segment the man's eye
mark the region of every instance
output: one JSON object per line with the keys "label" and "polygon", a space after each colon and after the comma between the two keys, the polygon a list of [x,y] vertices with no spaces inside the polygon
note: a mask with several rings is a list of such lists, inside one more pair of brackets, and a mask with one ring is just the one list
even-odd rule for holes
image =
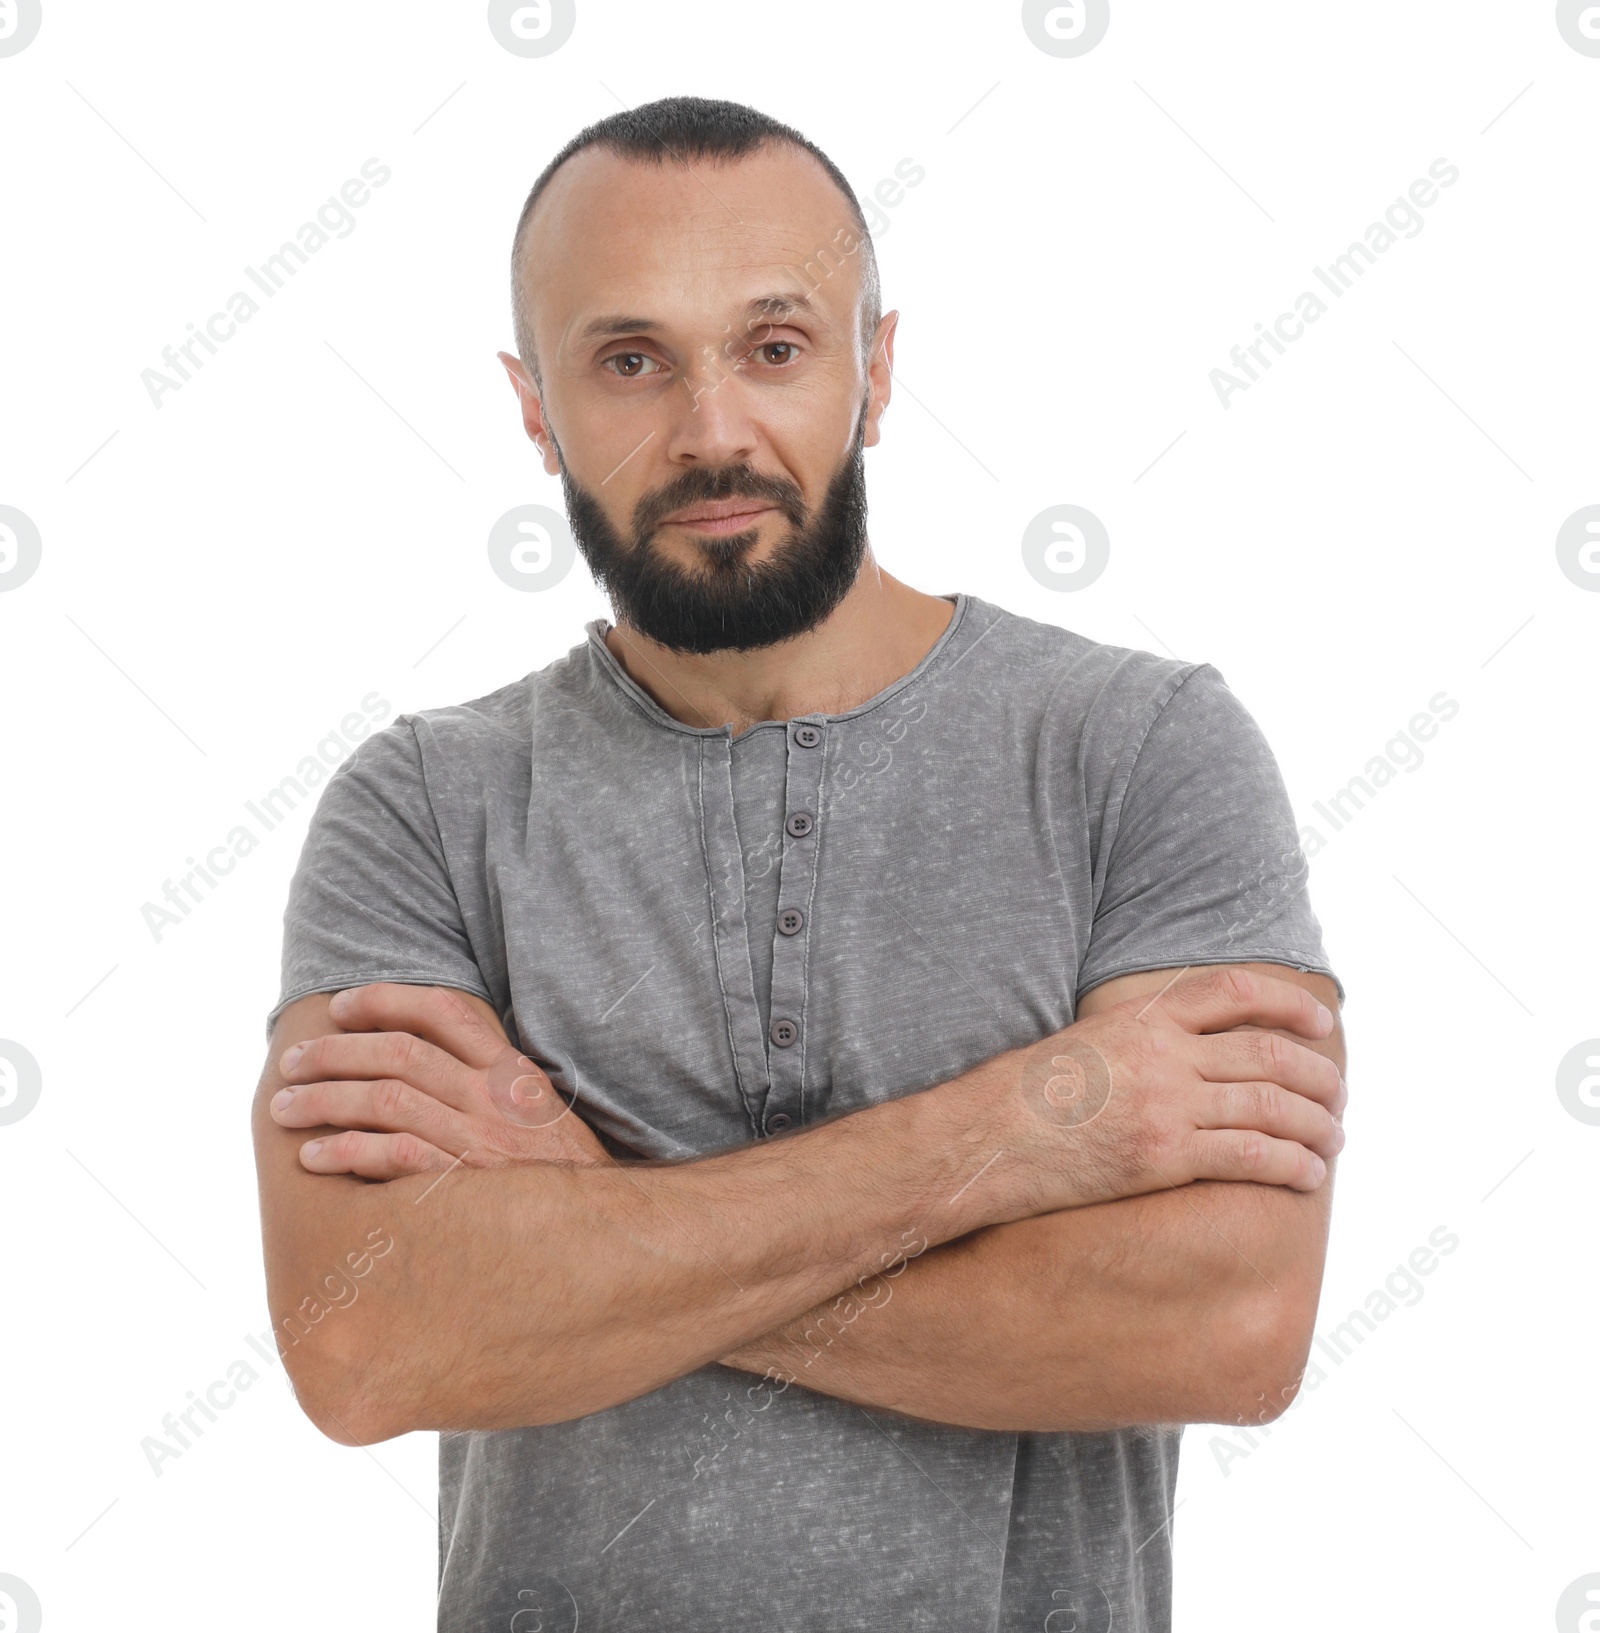
{"label": "man's eye", "polygon": [[797,354],[798,348],[795,343],[785,342],[767,342],[756,349],[764,361],[778,367],[786,366],[793,359],[786,357],[775,357],[768,355],[776,351]]}
{"label": "man's eye", "polygon": [[615,365],[625,365],[612,370],[623,378],[641,378],[645,371],[642,366],[647,364],[654,368],[659,368],[655,361],[644,354],[636,353],[616,354],[602,364],[610,370]]}

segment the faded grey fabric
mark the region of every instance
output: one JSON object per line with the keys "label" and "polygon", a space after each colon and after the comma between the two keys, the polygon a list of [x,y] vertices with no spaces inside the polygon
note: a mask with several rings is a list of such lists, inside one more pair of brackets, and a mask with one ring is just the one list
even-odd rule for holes
{"label": "faded grey fabric", "polygon": [[[764,1138],[775,1115],[803,1124],[927,1087],[1072,1022],[1077,996],[1114,975],[1193,963],[1260,959],[1328,973],[1292,817],[1271,750],[1214,668],[1105,645],[961,594],[947,630],[916,669],[853,711],[759,724],[739,735],[677,723],[633,683],[604,645],[602,619],[566,657],[475,702],[406,714],[360,745],[324,789],[289,893],[279,1008],[302,994],[380,980],[451,985],[482,995],[615,1151],[684,1158]],[[1158,1631],[1170,1626],[1170,1515],[1179,1433],[996,1433],[928,1423],[710,1365],[635,1401],[559,1426],[441,1436],[439,1627],[821,1633],[850,1629]],[[768,1042],[773,1018],[799,1028],[788,1048]],[[804,913],[799,934],[777,933],[779,907]],[[784,831],[793,812],[814,818],[806,836]]]}

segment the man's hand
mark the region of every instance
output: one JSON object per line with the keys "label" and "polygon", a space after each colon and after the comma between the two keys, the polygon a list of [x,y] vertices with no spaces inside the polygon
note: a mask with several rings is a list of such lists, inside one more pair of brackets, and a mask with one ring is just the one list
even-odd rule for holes
{"label": "man's hand", "polygon": [[1034,1045],[1008,1052],[974,1070],[990,1083],[1002,1107],[996,1137],[1005,1157],[1030,1169],[1038,1213],[1083,1206],[1180,1186],[1196,1180],[1248,1181],[1309,1192],[1323,1183],[1328,1160],[1342,1148],[1346,1088],[1337,1065],[1308,1047],[1268,1031],[1231,1031],[1241,1027],[1279,1028],[1312,1041],[1329,1036],[1335,1019],[1309,992],[1289,981],[1235,967],[1218,967],[1190,974],[1179,971],[1161,993],[1112,1005]]}
{"label": "man's hand", "polygon": [[285,1052],[279,1068],[288,1085],[271,1100],[272,1119],[285,1129],[333,1126],[342,1131],[309,1142],[300,1149],[301,1165],[312,1172],[383,1180],[463,1166],[482,1168],[539,1162],[586,1165],[612,1163],[597,1137],[556,1091],[544,1071],[513,1048],[489,1006],[450,989],[378,982],[336,994],[328,1013],[346,1032],[313,1038]]}
{"label": "man's hand", "polygon": [[[973,1232],[823,1302],[797,1320],[720,1358],[724,1364],[755,1374],[794,1374],[810,1389],[865,1406],[981,1429],[1101,1432],[1143,1424],[1218,1422],[1258,1426],[1282,1415],[1301,1385],[1314,1333],[1338,1159],[1317,1190],[1206,1180]],[[1175,970],[1116,976],[1080,997],[1080,1024],[1131,999],[1135,1011],[1174,984]],[[1262,963],[1239,968],[1301,986],[1330,1009],[1338,1008],[1337,983],[1327,975]],[[1344,1031],[1336,1028],[1309,1046],[1344,1070]]]}
{"label": "man's hand", "polygon": [[[1089,1205],[1202,1180],[1249,1181],[1307,1191],[1322,1184],[1326,1163],[1345,1143],[1339,1120],[1347,1095],[1337,1066],[1313,1050],[1270,1032],[1229,1029],[1273,1026],[1314,1041],[1329,1035],[1334,1018],[1310,993],[1288,981],[1233,966],[1175,975],[1163,993],[1114,1005],[1030,1046],[1006,1052],[966,1074],[995,1100],[999,1161],[1033,1169],[1036,1213]],[[386,1179],[464,1164],[481,1167],[533,1162],[598,1163],[613,1160],[535,1065],[513,1049],[488,1007],[445,989],[381,983],[338,994],[329,1012],[351,1033],[312,1039],[281,1070],[293,1089],[274,1098],[271,1115],[283,1127],[337,1126],[345,1131],[302,1148],[301,1162],[310,1171]]]}
{"label": "man's hand", "polygon": [[[535,1109],[536,1128],[510,1120],[511,1082],[538,1078],[506,1041],[490,1006],[471,996],[396,988],[340,1020],[324,994],[297,1000],[280,1015],[255,1110],[270,1307],[295,1344],[284,1357],[309,1415],[333,1437],[364,1445],[416,1428],[508,1428],[571,1420],[631,1399],[798,1322],[883,1268],[881,1248],[914,1234],[932,1250],[961,1239],[1002,1241],[1008,1222],[1033,1222],[1034,1265],[976,1264],[1016,1312],[1016,1289],[1058,1282],[1064,1257],[1050,1232],[1121,1210],[1084,1206],[1092,1198],[1136,1197],[1141,1210],[1235,1193],[1317,1206],[1328,1190],[1300,1196],[1311,1151],[1280,1120],[1279,1095],[1329,1119],[1342,1101],[1338,1069],[1287,1038],[1215,1035],[1230,1027],[1273,1026],[1314,1041],[1332,1036],[1315,1000],[1290,984],[1233,970],[1184,978],[951,1080],[772,1140],[684,1163],[616,1168],[573,1117]],[[1231,1302],[1214,1323],[1238,1330],[1208,1363],[1252,1391],[1303,1362],[1300,1333],[1316,1300],[1282,1282],[1285,1341],[1262,1345],[1257,1311]],[[321,1312],[304,1293],[342,1249],[382,1226],[397,1238],[386,1287],[304,1338]],[[1005,1405],[1005,1426],[1058,1427],[1065,1415],[1124,1422],[1114,1387],[1105,1403],[1068,1401],[1079,1364],[1066,1352],[1040,1360],[1050,1401],[1024,1396]],[[333,1150],[328,1172],[299,1156],[303,1137],[267,1109],[283,1089],[323,1089],[333,1102],[304,1112]],[[995,1368],[993,1350],[918,1399],[941,1421],[970,1422],[971,1394]],[[1174,1298],[1171,1270],[1155,1301],[1125,1300],[1131,1368],[1148,1367],[1148,1315]],[[1118,1224],[1089,1244],[1086,1274],[1129,1255],[1128,1229]],[[934,1327],[971,1306],[970,1288],[921,1276],[935,1297]],[[334,1059],[401,1027],[421,1029],[387,1058]],[[864,1398],[912,1403],[912,1389],[879,1379]],[[455,1176],[405,1168],[417,1152],[417,1139]],[[1085,1325],[1082,1305],[1048,1330],[1063,1345]],[[403,1107],[425,1119],[423,1135],[390,1135]],[[1189,1275],[1182,1233],[1157,1253]],[[312,1046],[284,1072],[279,1062],[295,1042]],[[1259,1184],[1189,1186],[1189,1179],[1257,1180]],[[1282,1171],[1273,1160],[1284,1145],[1299,1152]],[[1248,1258],[1270,1265],[1271,1236]],[[1194,1358],[1191,1332],[1175,1353]]]}

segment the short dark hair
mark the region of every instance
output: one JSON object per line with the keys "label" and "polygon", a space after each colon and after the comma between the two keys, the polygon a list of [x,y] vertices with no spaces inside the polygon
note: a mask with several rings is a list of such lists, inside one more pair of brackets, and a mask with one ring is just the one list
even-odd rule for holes
{"label": "short dark hair", "polygon": [[846,200],[862,257],[863,331],[860,340],[865,361],[870,363],[870,345],[882,316],[880,280],[872,240],[859,201],[845,176],[820,149],[795,129],[755,109],[734,102],[689,96],[664,98],[602,119],[581,131],[548,164],[530,191],[517,223],[511,254],[511,281],[514,330],[520,355],[539,380],[530,319],[519,268],[525,231],[538,200],[556,172],[572,156],[588,147],[600,147],[630,161],[663,165],[669,160],[687,167],[696,159],[732,159],[748,155],[768,145],[779,144],[800,148],[818,160]]}

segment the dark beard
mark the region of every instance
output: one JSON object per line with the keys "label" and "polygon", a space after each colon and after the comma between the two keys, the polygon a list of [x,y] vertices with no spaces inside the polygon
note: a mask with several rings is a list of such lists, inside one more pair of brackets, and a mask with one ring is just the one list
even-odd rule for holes
{"label": "dark beard", "polygon": [[[798,485],[787,479],[760,475],[742,463],[715,471],[694,467],[635,505],[630,544],[611,525],[594,496],[573,481],[556,444],[570,526],[576,543],[619,620],[672,651],[695,654],[761,648],[808,632],[832,614],[856,580],[867,546],[863,445],[866,407],[863,401],[850,452],[836,472],[814,517],[807,512]],[[696,543],[703,565],[689,570],[661,555],[650,537],[664,516],[694,503],[737,497],[757,498],[778,508],[792,527],[767,560],[750,565],[746,558],[759,539],[755,526],[737,534],[701,537]]]}

